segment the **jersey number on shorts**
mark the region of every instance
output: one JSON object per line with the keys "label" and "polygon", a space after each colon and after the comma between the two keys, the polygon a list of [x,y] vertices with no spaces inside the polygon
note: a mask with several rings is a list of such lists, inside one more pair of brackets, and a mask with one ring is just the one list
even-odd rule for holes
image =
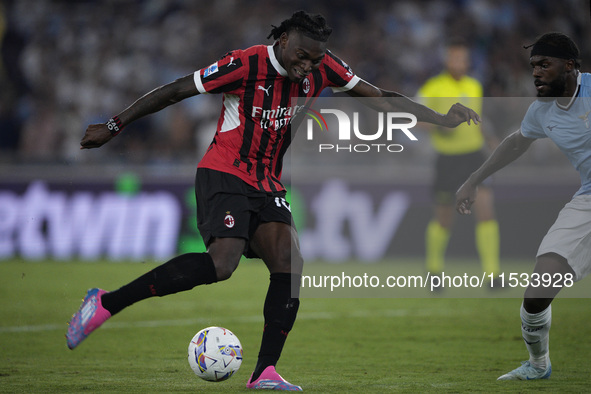
{"label": "jersey number on shorts", "polygon": [[291,211],[291,209],[285,198],[275,197],[275,202],[278,208],[279,207],[285,207],[290,213]]}

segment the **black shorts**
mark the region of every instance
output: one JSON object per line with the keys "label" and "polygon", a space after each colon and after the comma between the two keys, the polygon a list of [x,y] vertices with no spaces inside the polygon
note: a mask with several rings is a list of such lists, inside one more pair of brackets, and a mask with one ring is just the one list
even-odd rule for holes
{"label": "black shorts", "polygon": [[[452,204],[455,200],[455,193],[471,174],[483,164],[486,159],[486,154],[482,151],[478,151],[472,153],[457,155],[438,155],[436,162],[435,177],[432,190],[434,195],[435,202],[439,204]],[[486,186],[490,185],[490,179],[488,179],[482,184]]]}
{"label": "black shorts", "polygon": [[210,169],[198,168],[196,176],[195,189],[197,208],[197,219],[198,229],[207,247],[214,238],[242,238],[246,240],[246,246],[243,254],[247,257],[252,258],[258,257],[249,247],[249,240],[261,223],[272,222],[280,222],[293,226],[293,221],[289,204],[285,199],[285,191],[281,192],[269,193],[258,190],[234,175]]}

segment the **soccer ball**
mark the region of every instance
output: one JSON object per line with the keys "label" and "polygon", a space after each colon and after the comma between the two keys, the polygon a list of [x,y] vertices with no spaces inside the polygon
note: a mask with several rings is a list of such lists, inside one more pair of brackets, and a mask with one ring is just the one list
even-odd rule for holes
{"label": "soccer ball", "polygon": [[208,381],[222,381],[228,379],[239,369],[242,362],[242,347],[240,341],[230,330],[220,327],[208,327],[198,332],[192,339],[188,348],[188,361],[195,374],[201,378]]}

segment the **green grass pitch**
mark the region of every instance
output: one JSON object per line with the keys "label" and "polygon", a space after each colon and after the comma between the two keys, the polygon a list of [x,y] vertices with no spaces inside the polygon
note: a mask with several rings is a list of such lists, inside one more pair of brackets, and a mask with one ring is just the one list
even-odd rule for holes
{"label": "green grass pitch", "polygon": [[[197,288],[184,293],[142,301],[110,319],[74,351],[67,349],[64,336],[68,319],[77,309],[87,288],[96,286],[112,290],[154,267],[153,263],[80,263],[0,261],[0,392],[15,393],[125,392],[150,393],[179,392],[246,392],[245,385],[256,361],[262,326],[262,307],[269,275],[261,261],[244,261],[231,279],[225,282]],[[496,382],[498,376],[518,366],[527,356],[520,334],[519,298],[332,298],[303,298],[298,320],[289,338],[277,368],[286,379],[311,393],[474,392],[587,392],[591,389],[591,305],[588,298],[560,298],[554,302],[550,349],[554,375],[547,381],[517,382]],[[205,382],[194,375],[187,362],[187,345],[196,332],[210,324],[230,328],[242,340],[244,359],[241,369],[228,381],[217,383]]]}

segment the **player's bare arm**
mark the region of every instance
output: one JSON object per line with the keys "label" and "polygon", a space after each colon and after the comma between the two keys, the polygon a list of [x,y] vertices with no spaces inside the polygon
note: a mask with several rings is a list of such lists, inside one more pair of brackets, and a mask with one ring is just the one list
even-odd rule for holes
{"label": "player's bare arm", "polygon": [[[117,116],[120,123],[118,127],[121,128],[142,117],[161,110],[184,99],[199,94],[196,88],[193,78],[193,73],[165,85],[158,87],[140,98]],[[111,131],[107,124],[94,124],[88,126],[84,136],[81,141],[81,149],[97,148],[103,145],[112,139],[116,134]]]}
{"label": "player's bare arm", "polygon": [[461,214],[471,214],[471,205],[475,202],[477,191],[477,187],[482,181],[518,158],[526,151],[534,140],[523,136],[521,130],[517,130],[504,139],[480,168],[476,170],[458,190],[456,194],[456,210]]}
{"label": "player's bare arm", "polygon": [[[396,92],[384,90],[373,85],[361,79],[352,90],[346,92],[353,97],[369,97],[378,98],[370,103],[364,102],[379,111],[386,111],[406,112],[411,113],[416,116],[418,121],[430,123],[446,127],[455,127],[464,122],[478,124],[481,120],[480,116],[473,110],[459,103],[454,104],[450,109],[447,114],[444,115],[416,102],[405,96]],[[390,98],[391,97],[402,98],[399,100],[379,100],[379,98]]]}

